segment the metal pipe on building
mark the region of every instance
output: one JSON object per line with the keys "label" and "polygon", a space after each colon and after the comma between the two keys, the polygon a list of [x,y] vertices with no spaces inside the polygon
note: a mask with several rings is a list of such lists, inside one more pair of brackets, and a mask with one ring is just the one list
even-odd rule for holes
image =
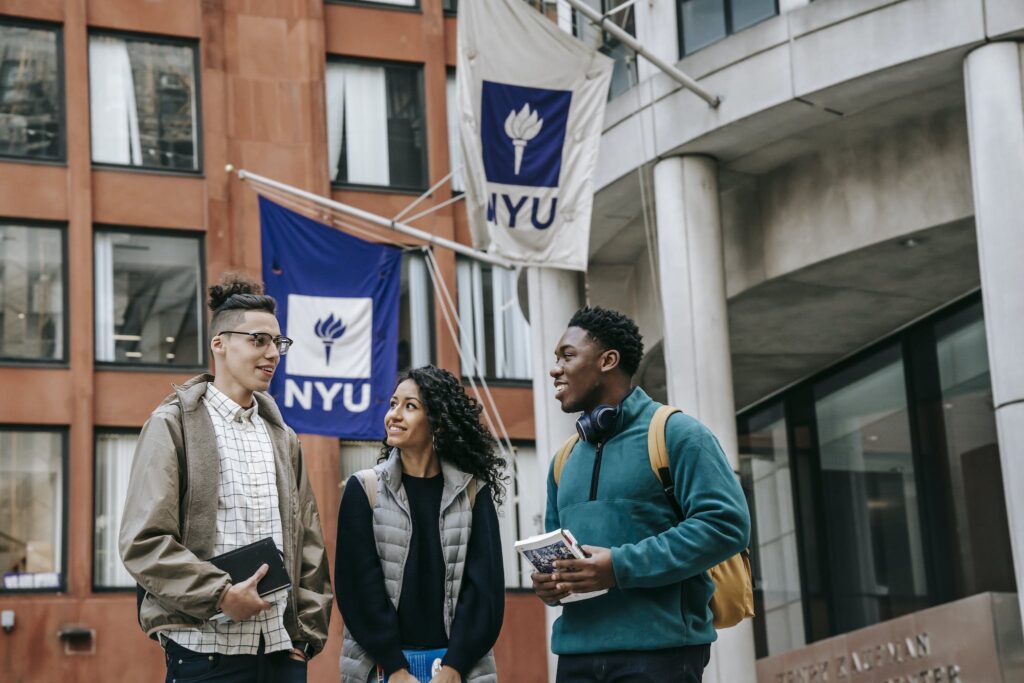
{"label": "metal pipe on building", "polygon": [[655,55],[651,53],[638,42],[636,38],[610,20],[607,15],[601,14],[581,0],[564,0],[571,6],[585,16],[592,22],[653,64],[671,78],[704,100],[713,108],[717,108],[721,102],[721,98],[712,94],[698,84],[695,80]]}
{"label": "metal pipe on building", "polygon": [[[445,238],[439,237],[401,222],[388,219],[384,217],[295,187],[239,168],[237,174],[240,180],[253,182],[298,197],[322,207],[357,218],[373,225],[398,232],[436,246],[442,247],[476,260],[509,269],[515,268],[518,264]],[[229,164],[226,169],[229,173],[236,170]]]}

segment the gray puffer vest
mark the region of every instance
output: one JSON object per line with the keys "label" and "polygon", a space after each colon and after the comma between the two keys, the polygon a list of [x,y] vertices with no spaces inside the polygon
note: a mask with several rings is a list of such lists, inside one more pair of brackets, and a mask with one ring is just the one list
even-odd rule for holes
{"label": "gray puffer vest", "polygon": [[[393,449],[388,459],[375,467],[377,489],[373,508],[373,531],[384,575],[386,591],[397,610],[399,604],[412,530],[412,520],[407,497],[402,482],[402,468],[398,449]],[[446,632],[450,632],[459,596],[472,523],[472,506],[467,488],[473,478],[442,459],[440,463],[444,481],[442,494],[439,528],[446,567],[444,617]],[[346,626],[340,664],[342,683],[362,683],[375,678],[376,665],[367,652],[354,640]],[[493,652],[488,652],[463,679],[469,683],[497,683],[497,677]],[[374,496],[368,492],[367,497],[373,502]]]}

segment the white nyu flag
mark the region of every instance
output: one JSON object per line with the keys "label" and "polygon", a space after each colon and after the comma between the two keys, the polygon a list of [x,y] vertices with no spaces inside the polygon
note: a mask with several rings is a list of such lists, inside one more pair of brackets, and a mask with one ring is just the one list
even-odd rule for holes
{"label": "white nyu flag", "polygon": [[474,246],[513,260],[575,270],[586,270],[593,194],[593,177],[613,61],[572,38],[522,0],[467,0],[459,4],[457,88],[467,207]]}

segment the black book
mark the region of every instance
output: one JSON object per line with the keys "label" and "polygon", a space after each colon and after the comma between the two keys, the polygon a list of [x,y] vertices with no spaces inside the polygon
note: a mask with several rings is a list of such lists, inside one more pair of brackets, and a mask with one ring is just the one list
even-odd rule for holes
{"label": "black book", "polygon": [[268,571],[257,585],[257,593],[262,596],[290,587],[291,583],[284,564],[283,555],[272,538],[268,537],[247,545],[211,558],[210,562],[230,575],[234,585],[251,578],[263,563],[268,565]]}

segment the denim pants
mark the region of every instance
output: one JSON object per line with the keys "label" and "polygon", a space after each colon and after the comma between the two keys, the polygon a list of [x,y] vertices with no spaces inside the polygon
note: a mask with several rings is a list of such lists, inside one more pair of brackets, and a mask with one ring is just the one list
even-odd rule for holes
{"label": "denim pants", "polygon": [[647,651],[623,651],[559,656],[556,683],[701,683],[704,669],[710,660],[710,644]]}
{"label": "denim pants", "polygon": [[258,652],[254,655],[230,655],[199,653],[185,648],[170,640],[165,643],[165,659],[167,670],[165,683],[307,683],[307,664],[291,658],[288,651],[281,651],[268,654],[264,652],[264,643],[261,636]]}

